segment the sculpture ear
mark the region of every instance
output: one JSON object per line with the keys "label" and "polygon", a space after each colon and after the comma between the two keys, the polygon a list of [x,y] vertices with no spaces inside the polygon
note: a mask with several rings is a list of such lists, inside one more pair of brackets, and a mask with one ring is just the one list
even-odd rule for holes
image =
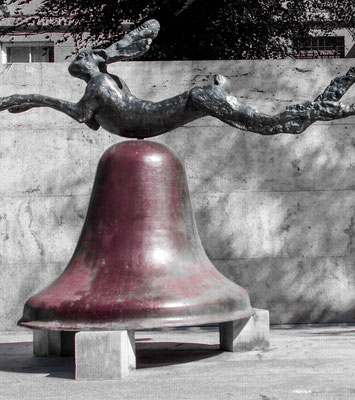
{"label": "sculpture ear", "polygon": [[97,55],[101,57],[102,57],[105,61],[107,57],[106,50],[102,49],[93,49],[92,52]]}
{"label": "sculpture ear", "polygon": [[125,60],[138,57],[142,55],[149,50],[151,44],[153,39],[157,36],[160,28],[159,22],[153,19],[147,21],[137,28],[132,31],[128,33],[119,41],[113,44],[105,50],[108,64],[121,60]]}

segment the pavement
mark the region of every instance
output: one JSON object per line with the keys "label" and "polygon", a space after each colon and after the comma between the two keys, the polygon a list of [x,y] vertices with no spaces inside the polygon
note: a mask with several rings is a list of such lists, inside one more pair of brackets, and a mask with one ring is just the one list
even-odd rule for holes
{"label": "pavement", "polygon": [[322,325],[318,326],[274,327],[271,331],[271,341],[269,350],[237,353],[221,352],[218,347],[218,330],[213,327],[198,327],[136,332],[137,354],[137,369],[127,377],[119,381],[74,381],[74,358],[34,357],[32,353],[32,336],[30,331],[0,333],[0,399],[36,399],[92,400],[122,399],[207,400],[221,399],[256,400],[336,400],[340,399],[355,400],[355,326],[343,325]]}

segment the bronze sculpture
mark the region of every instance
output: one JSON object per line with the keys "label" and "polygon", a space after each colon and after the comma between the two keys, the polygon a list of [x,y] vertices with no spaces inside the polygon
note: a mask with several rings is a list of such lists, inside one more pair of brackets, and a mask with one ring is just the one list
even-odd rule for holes
{"label": "bronze sculpture", "polygon": [[[94,346],[81,331],[116,331],[220,323],[220,347],[233,352],[236,336],[256,311],[251,306],[248,293],[218,272],[207,258],[199,239],[192,211],[184,168],[178,157],[169,149],[155,142],[134,140],[116,144],[106,151],[99,163],[85,224],[75,251],[66,269],[51,285],[30,298],[26,303],[19,325],[34,329],[34,352],[38,355],[76,354],[80,368],[80,348]],[[142,139],[162,134],[191,121],[209,115],[215,117],[232,126],[265,135],[284,133],[299,134],[315,121],[335,119],[355,115],[355,105],[345,105],[338,102],[355,81],[355,68],[351,68],[346,75],[334,79],[325,91],[312,102],[288,107],[284,112],[274,116],[263,114],[241,103],[231,93],[228,79],[220,75],[216,75],[214,85],[194,88],[177,96],[156,103],[139,99],[131,94],[126,84],[118,77],[107,72],[107,63],[138,57],[147,51],[159,30],[158,21],[150,20],[107,49],[87,50],[80,53],[69,66],[69,72],[87,83],[86,93],[77,104],[41,95],[16,95],[0,98],[0,112],[7,109],[14,114],[36,107],[50,107],[64,113],[95,130],[101,126],[108,131],[119,136]],[[104,355],[106,361],[113,357],[110,351]],[[93,338],[100,338],[99,333],[91,332]],[[260,346],[260,335],[257,331],[257,346]],[[62,345],[69,337],[70,345]],[[267,347],[266,338],[261,345]],[[98,354],[92,363],[99,360]],[[49,344],[46,349],[42,342]]]}
{"label": "bronze sculpture", "polygon": [[122,79],[107,72],[107,64],[138,57],[148,51],[152,40],[158,35],[159,23],[155,20],[149,20],[136,29],[128,33],[118,42],[105,49],[86,50],[78,54],[69,67],[70,74],[84,80],[87,84],[85,94],[77,104],[38,94],[16,95],[0,98],[0,112],[7,109],[12,113],[19,113],[35,107],[49,107],[62,112],[95,130],[101,127],[114,134],[129,138],[146,138],[163,134],[189,122],[210,115],[234,127],[264,135],[285,134],[299,134],[314,122],[343,118],[355,114],[355,104],[348,105],[338,102],[355,81],[355,67],[350,68],[347,73],[334,79],[321,95],[312,102],[289,106],[281,113],[274,115],[263,114],[249,106],[243,104],[234,96],[230,94],[230,84],[227,78],[221,75],[216,75],[213,85],[197,87],[171,98],[158,102],[153,102],[140,99],[134,96]]}

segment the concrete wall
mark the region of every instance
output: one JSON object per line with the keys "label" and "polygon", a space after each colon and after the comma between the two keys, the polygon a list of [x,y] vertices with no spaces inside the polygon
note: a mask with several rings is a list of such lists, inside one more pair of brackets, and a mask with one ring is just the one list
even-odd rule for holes
{"label": "concrete wall", "polygon": [[[204,118],[156,139],[165,142],[177,150],[185,161],[192,201],[201,238],[207,253],[219,270],[248,290],[254,306],[270,309],[272,323],[289,323],[339,321],[355,321],[355,145],[354,118],[328,123],[315,123],[303,135],[266,137],[234,129],[213,118]],[[65,267],[72,253],[83,224],[97,162],[105,149],[121,139],[102,130],[95,132],[59,113],[48,109],[37,109],[18,115],[1,112],[0,162],[0,330],[14,330],[26,299],[52,281]],[[273,113],[289,104],[315,98],[335,75],[346,72],[352,60],[326,60],[298,61],[277,61],[128,62],[112,65],[110,71],[118,74],[129,83],[132,92],[144,98],[158,100],[181,92],[193,86],[208,83],[217,72],[227,75],[232,81],[234,93],[242,100],[262,111]],[[73,101],[79,100],[84,90],[84,83],[69,76],[65,64],[1,65],[1,96],[17,93],[41,93]],[[343,101],[355,102],[355,86]]]}

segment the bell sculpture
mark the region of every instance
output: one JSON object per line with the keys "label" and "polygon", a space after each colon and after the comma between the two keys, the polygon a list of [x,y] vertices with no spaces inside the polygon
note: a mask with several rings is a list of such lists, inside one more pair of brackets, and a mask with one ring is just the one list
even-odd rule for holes
{"label": "bell sculpture", "polygon": [[20,325],[32,328],[73,331],[92,330],[130,330],[187,325],[195,325],[249,318],[253,313],[247,292],[219,273],[208,259],[201,244],[195,225],[184,168],[178,156],[167,147],[155,142],[138,140],[121,142],[108,149],[103,156],[98,167],[85,223],[74,254],[65,271],[53,284],[27,301]]}
{"label": "bell sculpture", "polygon": [[[34,351],[36,355],[61,355],[76,354],[76,379],[113,379],[124,375],[135,367],[134,330],[219,323],[221,348],[232,351],[239,345],[249,348],[268,345],[268,312],[253,309],[246,291],[220,274],[208,259],[199,239],[192,211],[184,166],[177,154],[165,145],[143,139],[162,134],[191,121],[209,115],[237,128],[265,135],[302,133],[312,122],[343,118],[355,114],[355,106],[338,102],[355,81],[355,68],[351,68],[346,75],[337,77],[314,101],[288,107],[277,115],[263,114],[241,103],[230,92],[230,84],[227,78],[217,74],[213,85],[194,88],[180,95],[156,103],[136,98],[121,79],[107,72],[107,64],[140,56],[148,50],[159,29],[158,21],[149,20],[106,49],[86,50],[80,53],[69,66],[69,72],[87,83],[86,92],[78,104],[36,94],[11,96],[0,98],[0,111],[19,113],[35,107],[51,107],[96,130],[102,127],[113,134],[132,139],[112,146],[104,153],[98,166],[86,219],[76,249],[66,269],[58,279],[26,302],[19,325],[34,329]],[[245,325],[250,324],[247,339],[242,335]]]}

